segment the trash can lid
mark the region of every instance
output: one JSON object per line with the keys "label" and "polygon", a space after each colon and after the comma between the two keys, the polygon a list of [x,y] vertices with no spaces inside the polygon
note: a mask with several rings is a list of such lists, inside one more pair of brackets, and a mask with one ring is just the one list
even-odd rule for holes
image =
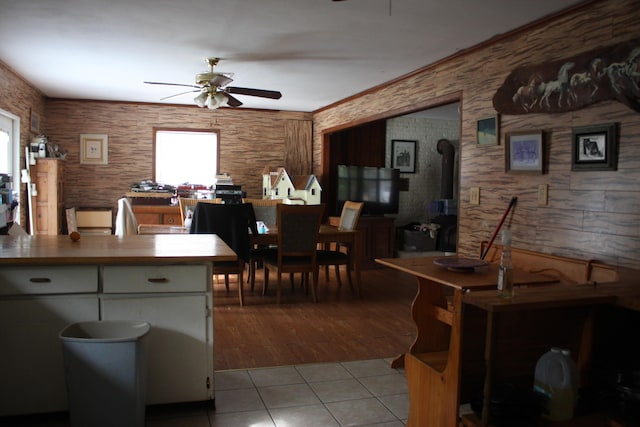
{"label": "trash can lid", "polygon": [[149,332],[150,328],[150,324],[145,321],[132,321],[121,320],[117,321],[94,321],[80,322],[69,325],[60,332],[59,337],[64,341],[87,342],[116,342],[135,341],[141,338]]}

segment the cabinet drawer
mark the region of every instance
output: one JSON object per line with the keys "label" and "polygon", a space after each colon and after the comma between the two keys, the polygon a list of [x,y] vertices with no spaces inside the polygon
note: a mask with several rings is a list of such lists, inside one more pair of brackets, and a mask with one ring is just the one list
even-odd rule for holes
{"label": "cabinet drawer", "polygon": [[0,267],[0,295],[81,293],[98,292],[98,266],[24,266],[22,267]]}
{"label": "cabinet drawer", "polygon": [[171,266],[105,266],[103,272],[103,293],[147,293],[156,292],[205,292],[211,281],[206,265],[175,265]]}

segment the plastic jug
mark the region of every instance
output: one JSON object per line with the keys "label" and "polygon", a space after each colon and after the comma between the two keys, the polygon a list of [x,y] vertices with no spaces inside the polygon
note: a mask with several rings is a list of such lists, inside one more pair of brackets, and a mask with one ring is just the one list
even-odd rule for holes
{"label": "plastic jug", "polygon": [[542,413],[543,417],[551,421],[560,421],[569,420],[573,417],[574,409],[576,404],[578,387],[577,368],[575,363],[571,357],[569,350],[555,347],[540,357],[535,368],[534,391],[542,397]]}

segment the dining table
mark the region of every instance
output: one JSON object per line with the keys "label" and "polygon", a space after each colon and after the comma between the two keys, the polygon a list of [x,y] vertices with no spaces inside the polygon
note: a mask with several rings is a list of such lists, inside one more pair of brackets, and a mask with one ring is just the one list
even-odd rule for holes
{"label": "dining table", "polygon": [[[353,271],[355,278],[355,291],[357,296],[361,297],[361,276],[360,269],[361,233],[357,230],[350,230],[342,229],[337,226],[326,224],[322,224],[319,229],[317,243],[323,245],[335,243],[338,244],[342,243],[350,245],[352,250],[351,263],[348,267]],[[189,229],[183,226],[166,225],[162,224],[141,224],[138,228],[138,234],[189,234]],[[250,234],[250,245],[261,246],[277,245],[278,237],[278,233],[277,226],[269,225],[263,233],[254,234]]]}
{"label": "dining table", "polygon": [[[322,224],[319,229],[317,243],[323,245],[335,243],[337,244],[342,243],[350,245],[352,253],[351,260],[351,265],[347,266],[354,272],[355,278],[355,291],[357,296],[361,297],[360,249],[361,251],[361,243],[360,232],[357,230],[350,230],[342,229],[336,226],[326,224]],[[270,226],[262,233],[250,235],[250,241],[252,245],[261,246],[277,245],[278,239],[278,233],[277,226]]]}

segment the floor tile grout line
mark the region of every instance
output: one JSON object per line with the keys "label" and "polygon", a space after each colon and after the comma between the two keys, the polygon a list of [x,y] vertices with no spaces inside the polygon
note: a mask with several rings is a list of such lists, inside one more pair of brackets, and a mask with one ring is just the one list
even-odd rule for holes
{"label": "floor tile grout line", "polygon": [[[328,362],[324,363],[300,364],[288,365],[293,367],[296,373],[303,379],[304,383],[318,400],[323,407],[339,426],[344,425],[336,418],[327,405],[320,397],[310,384],[312,384],[303,374],[299,368],[303,366],[324,364],[341,366],[349,375],[349,379],[353,379],[359,383],[370,395],[370,397],[362,397],[351,399],[343,399],[338,402],[363,400],[373,398],[392,415],[394,419],[404,424],[403,420],[396,415],[379,397],[385,397],[398,395],[402,395],[405,393],[397,393],[388,395],[380,396],[375,395],[361,380],[361,378],[370,378],[375,376],[398,375],[402,375],[401,370],[393,368],[394,373],[357,377],[343,364],[346,362]],[[276,421],[273,416],[272,409],[280,409],[295,408],[293,406],[278,408],[268,408],[253,377],[249,371],[255,371],[263,369],[272,369],[270,368],[252,368],[241,370],[229,370],[232,371],[242,371],[248,376],[264,407],[274,425],[277,425]],[[370,359],[364,360],[361,362],[380,360],[389,363],[385,358],[380,359]],[[360,361],[349,361],[349,363],[356,363]],[[211,418],[209,417],[209,426],[211,427]],[[282,384],[282,386],[293,385],[291,384]],[[301,405],[295,407],[310,406],[308,405]],[[338,380],[326,380],[327,382]],[[248,412],[246,411],[236,411],[239,412]]]}

